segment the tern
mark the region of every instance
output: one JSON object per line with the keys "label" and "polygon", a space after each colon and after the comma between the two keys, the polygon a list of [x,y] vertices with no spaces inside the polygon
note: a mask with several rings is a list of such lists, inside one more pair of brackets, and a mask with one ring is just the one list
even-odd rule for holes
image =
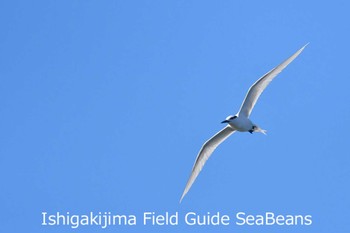
{"label": "tern", "polygon": [[194,164],[189,178],[182,195],[180,201],[180,203],[189,190],[202,169],[204,165],[215,149],[226,139],[236,131],[243,132],[248,132],[252,134],[254,132],[258,132],[266,134],[266,130],[262,129],[256,124],[252,122],[249,118],[253,108],[261,94],[272,80],[285,68],[301,53],[308,44],[304,46],[291,56],[279,65],[264,75],[255,82],[249,89],[242,104],[241,105],[240,109],[236,115],[230,115],[223,121],[220,123],[227,123],[226,127],[224,128],[204,143],[197,156]]}

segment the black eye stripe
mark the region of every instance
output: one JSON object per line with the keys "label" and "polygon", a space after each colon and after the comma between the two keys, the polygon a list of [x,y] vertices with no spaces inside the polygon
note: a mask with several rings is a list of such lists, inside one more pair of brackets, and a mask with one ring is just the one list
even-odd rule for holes
{"label": "black eye stripe", "polygon": [[238,117],[236,116],[234,116],[229,119],[232,120]]}

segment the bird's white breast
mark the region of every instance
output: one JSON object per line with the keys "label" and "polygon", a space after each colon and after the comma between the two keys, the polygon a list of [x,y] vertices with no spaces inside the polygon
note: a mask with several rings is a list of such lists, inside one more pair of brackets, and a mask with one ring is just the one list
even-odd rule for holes
{"label": "bird's white breast", "polygon": [[229,122],[229,123],[232,127],[238,131],[245,132],[251,130],[253,126],[253,124],[248,118],[241,116],[242,117],[238,117]]}

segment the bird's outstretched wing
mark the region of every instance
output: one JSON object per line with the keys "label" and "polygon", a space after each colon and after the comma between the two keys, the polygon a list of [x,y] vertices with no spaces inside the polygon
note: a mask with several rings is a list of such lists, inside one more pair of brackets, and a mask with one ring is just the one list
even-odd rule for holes
{"label": "bird's outstretched wing", "polygon": [[207,141],[204,144],[198,154],[193,167],[192,170],[191,174],[180,200],[180,203],[194,182],[206,162],[213,152],[217,147],[219,145],[228,137],[235,131],[231,126],[227,125],[225,128],[220,131]]}
{"label": "bird's outstretched wing", "polygon": [[285,68],[300,54],[307,45],[307,44],[304,46],[295,53],[290,57],[283,62],[281,64],[274,68],[259,79],[252,85],[248,91],[239,111],[239,115],[242,116],[249,117],[253,108],[261,94],[271,81]]}

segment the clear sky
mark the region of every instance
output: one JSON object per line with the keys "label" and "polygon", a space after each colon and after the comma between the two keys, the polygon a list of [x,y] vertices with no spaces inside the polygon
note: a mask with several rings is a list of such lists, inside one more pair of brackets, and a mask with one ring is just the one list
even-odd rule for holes
{"label": "clear sky", "polygon": [[[0,165],[1,201],[0,228],[2,232],[257,232],[349,232],[350,204],[349,102],[350,2],[346,1],[206,1],[52,1],[26,1],[15,0],[0,2]],[[261,127],[268,130],[268,135],[243,133],[234,134],[216,150],[181,204],[178,204],[197,153],[204,142],[224,126],[220,123],[226,116],[237,112],[247,90],[254,81],[310,41],[309,47],[271,83],[262,95],[250,118]],[[232,223],[228,226],[189,226],[183,222],[184,215],[192,211],[200,214],[215,213],[226,214],[233,218],[238,211],[256,216],[268,212],[284,215],[312,215],[312,224],[308,226],[238,226]],[[68,226],[42,226],[42,212],[84,215],[100,211],[137,216],[137,226],[112,226],[102,230],[100,226],[81,226],[75,230]],[[158,214],[179,212],[178,226],[151,226],[142,224],[143,213],[148,211]]]}

